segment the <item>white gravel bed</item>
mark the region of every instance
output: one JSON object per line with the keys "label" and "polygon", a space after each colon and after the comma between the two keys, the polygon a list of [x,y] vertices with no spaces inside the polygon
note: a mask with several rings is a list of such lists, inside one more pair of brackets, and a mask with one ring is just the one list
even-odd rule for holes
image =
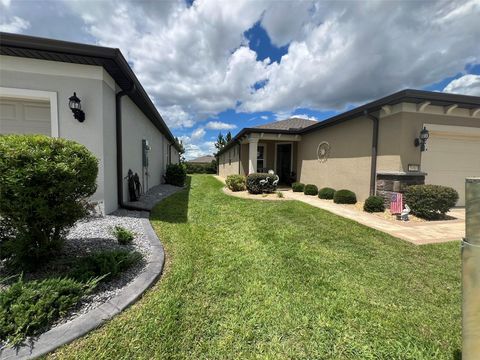
{"label": "white gravel bed", "polygon": [[[143,258],[138,264],[124,272],[114,279],[105,283],[100,283],[95,290],[93,294],[85,296],[82,300],[75,308],[71,310],[67,316],[57,321],[53,326],[65,323],[75,318],[88,312],[114,297],[140,273],[145,267],[151,254],[151,247],[148,239],[145,234],[141,219],[148,216],[148,213],[121,209],[112,214],[101,217],[94,217],[78,222],[70,231],[64,246],[64,252],[68,255],[86,255],[90,253],[105,250],[122,249],[126,249],[139,252]],[[120,245],[112,233],[115,226],[121,226],[133,232],[136,236],[130,245]]]}

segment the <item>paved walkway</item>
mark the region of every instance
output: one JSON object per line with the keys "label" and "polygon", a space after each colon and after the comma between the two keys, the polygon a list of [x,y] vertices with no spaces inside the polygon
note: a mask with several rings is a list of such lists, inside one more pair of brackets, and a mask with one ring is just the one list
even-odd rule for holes
{"label": "paved walkway", "polygon": [[160,184],[149,189],[146,193],[142,195],[138,201],[132,202],[125,202],[126,205],[140,211],[151,211],[156,204],[163,199],[171,195],[176,192],[184,189],[184,187],[179,187],[168,184]]}
{"label": "paved walkway", "polygon": [[360,211],[351,205],[340,205],[328,200],[322,200],[315,196],[308,196],[301,193],[295,193],[290,190],[286,191],[282,191],[287,199],[297,200],[328,211],[352,220],[410,242],[417,245],[461,240],[465,235],[465,211],[463,208],[453,209],[448,215],[457,218],[454,220],[423,222],[405,222],[383,219],[375,215]]}

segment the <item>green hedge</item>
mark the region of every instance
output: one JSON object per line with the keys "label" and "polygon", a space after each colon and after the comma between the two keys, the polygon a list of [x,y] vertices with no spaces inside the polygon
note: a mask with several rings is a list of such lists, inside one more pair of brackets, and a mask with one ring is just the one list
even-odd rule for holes
{"label": "green hedge", "polygon": [[366,199],[366,200],[363,207],[364,211],[369,212],[383,212],[385,209],[384,199],[382,197],[378,196],[371,196]]}
{"label": "green hedge", "polygon": [[341,204],[355,204],[357,201],[355,193],[349,190],[343,189],[341,190],[336,191],[333,199],[334,203]]}
{"label": "green hedge", "polygon": [[172,185],[181,187],[185,185],[186,177],[186,171],[184,165],[180,164],[169,164],[166,169],[165,178],[165,182]]}
{"label": "green hedge", "polygon": [[[246,185],[248,192],[252,194],[270,193],[275,192],[277,187],[272,184],[275,179],[275,175],[271,175],[266,173],[252,173],[247,176]],[[262,182],[265,181],[267,182],[263,185],[259,182]]]}
{"label": "green hedge", "polygon": [[226,184],[228,188],[232,191],[236,192],[237,191],[242,191],[246,190],[246,180],[245,176],[239,175],[228,175],[226,179]]}
{"label": "green hedge", "polygon": [[53,252],[60,250],[66,232],[75,222],[88,214],[89,208],[87,200],[96,190],[96,181],[98,170],[98,162],[94,155],[84,146],[73,141],[40,135],[7,135],[0,138],[0,256],[30,268],[41,262],[47,260]]}
{"label": "green hedge", "polygon": [[320,189],[318,194],[319,198],[324,199],[330,200],[334,198],[335,191],[333,188],[325,187],[321,189]]}
{"label": "green hedge", "polygon": [[414,185],[406,188],[405,195],[405,203],[408,204],[411,209],[412,214],[425,219],[431,220],[444,218],[445,214],[454,206],[458,200],[458,193],[453,188],[439,185]]}
{"label": "green hedge", "polygon": [[185,163],[186,169],[186,173],[189,174],[216,174],[217,172],[217,167],[216,162],[214,159],[212,162],[208,164],[196,163],[187,162]]}
{"label": "green hedge", "polygon": [[294,182],[292,185],[292,191],[295,192],[303,192],[305,187],[306,186],[302,183],[298,182]]}
{"label": "green hedge", "polygon": [[318,187],[315,185],[311,184],[307,184],[306,186],[305,184],[304,193],[306,195],[312,195],[314,196],[318,194]]}

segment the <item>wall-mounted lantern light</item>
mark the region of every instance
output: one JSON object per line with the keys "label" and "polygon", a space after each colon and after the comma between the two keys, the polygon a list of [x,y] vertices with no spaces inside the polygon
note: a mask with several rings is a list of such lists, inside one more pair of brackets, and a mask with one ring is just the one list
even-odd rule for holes
{"label": "wall-mounted lantern light", "polygon": [[416,138],[414,142],[414,143],[416,147],[420,146],[420,150],[423,152],[424,151],[426,151],[426,142],[429,137],[429,131],[424,127],[420,132],[419,138]]}
{"label": "wall-mounted lantern light", "polygon": [[73,113],[74,118],[78,120],[79,122],[83,122],[85,119],[85,114],[81,109],[81,100],[76,96],[76,92],[74,92],[73,97],[72,95],[69,99],[69,107]]}

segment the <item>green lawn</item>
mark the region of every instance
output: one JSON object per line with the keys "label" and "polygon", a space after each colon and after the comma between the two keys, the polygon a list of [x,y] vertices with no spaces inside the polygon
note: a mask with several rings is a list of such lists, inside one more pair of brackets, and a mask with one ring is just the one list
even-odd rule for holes
{"label": "green lawn", "polygon": [[458,242],[418,247],[332,214],[299,202],[246,200],[227,196],[221,190],[223,185],[211,176],[192,176],[190,190],[177,193],[159,204],[151,214],[152,222],[166,249],[167,265],[161,280],[136,304],[102,328],[60,350],[54,357],[78,359],[411,359],[451,359],[459,356],[460,342],[460,259]]}

